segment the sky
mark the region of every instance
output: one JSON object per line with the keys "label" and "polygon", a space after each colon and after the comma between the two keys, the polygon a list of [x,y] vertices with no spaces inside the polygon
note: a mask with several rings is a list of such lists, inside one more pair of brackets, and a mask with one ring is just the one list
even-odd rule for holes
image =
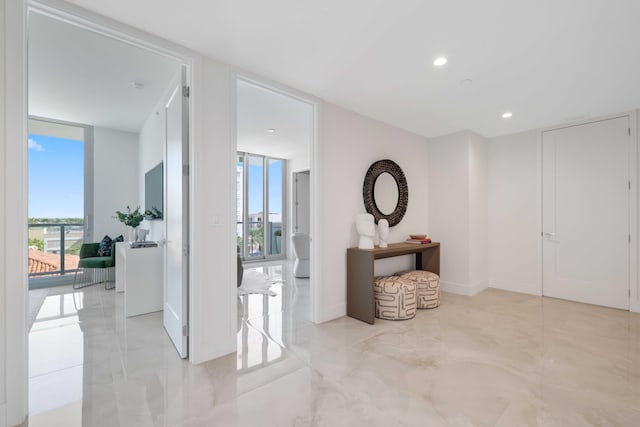
{"label": "sky", "polygon": [[[253,164],[249,161],[248,172],[248,186],[249,190],[248,199],[248,214],[258,213],[263,211],[263,174],[262,159],[259,157],[260,165]],[[283,162],[279,160],[270,162],[269,169],[269,209],[271,213],[282,213],[282,168]],[[237,165],[242,166],[241,162]]]}
{"label": "sky", "polygon": [[[29,218],[84,218],[84,145],[82,141],[30,134],[28,142],[29,180]],[[260,158],[260,165],[249,164],[249,213],[263,212],[263,172]],[[283,161],[272,161],[269,165],[269,201],[271,213],[282,213],[282,171]]]}
{"label": "sky", "polygon": [[29,194],[28,209],[30,218],[84,218],[84,145],[83,141],[64,139],[33,134],[29,134],[28,145],[29,179]]}
{"label": "sky", "polygon": [[283,178],[282,169],[283,162],[280,160],[270,162],[269,169],[269,207],[270,213],[282,213],[282,176]]}

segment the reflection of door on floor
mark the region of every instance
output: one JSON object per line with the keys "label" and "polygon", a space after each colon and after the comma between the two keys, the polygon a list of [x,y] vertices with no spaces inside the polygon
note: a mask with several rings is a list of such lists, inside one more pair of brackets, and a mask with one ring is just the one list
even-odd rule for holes
{"label": "reflection of door on floor", "polygon": [[310,234],[310,172],[308,171],[294,173],[294,198],[293,202],[294,206],[294,216],[293,229],[294,233],[301,233]]}
{"label": "reflection of door on floor", "polygon": [[629,309],[630,193],[630,174],[629,159],[632,152],[628,116],[601,121],[544,132],[542,145],[543,263],[543,294],[547,296],[624,309]]}

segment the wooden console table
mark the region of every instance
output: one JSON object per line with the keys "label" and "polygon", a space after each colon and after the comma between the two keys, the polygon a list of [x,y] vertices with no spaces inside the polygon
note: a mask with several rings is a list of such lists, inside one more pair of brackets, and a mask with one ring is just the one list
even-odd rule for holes
{"label": "wooden console table", "polygon": [[405,255],[415,254],[415,270],[426,270],[440,275],[440,243],[436,242],[428,244],[403,243],[389,244],[387,248],[376,247],[371,250],[360,249],[356,247],[347,249],[347,315],[373,325],[375,312],[375,303],[373,294],[374,270],[374,260]]}

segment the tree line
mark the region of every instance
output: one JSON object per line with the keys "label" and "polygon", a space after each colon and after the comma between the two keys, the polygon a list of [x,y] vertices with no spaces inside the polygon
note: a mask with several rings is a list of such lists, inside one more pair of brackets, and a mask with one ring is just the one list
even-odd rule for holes
{"label": "tree line", "polygon": [[81,218],[29,218],[28,221],[29,224],[43,223],[44,224],[58,224],[62,223],[81,224],[84,220]]}

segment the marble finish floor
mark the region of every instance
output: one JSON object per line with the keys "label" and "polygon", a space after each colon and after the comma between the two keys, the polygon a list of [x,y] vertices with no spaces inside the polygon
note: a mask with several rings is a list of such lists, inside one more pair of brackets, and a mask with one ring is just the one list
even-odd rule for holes
{"label": "marble finish floor", "polygon": [[272,264],[264,270],[285,283],[272,286],[279,296],[249,295],[238,300],[238,353],[196,366],[178,358],[161,326],[161,313],[123,319],[121,295],[96,287],[75,293],[67,289],[54,290],[45,298],[30,335],[30,426],[519,426],[640,426],[640,314],[490,289],[472,297],[443,293],[441,308],[420,311],[413,320],[398,322],[377,320],[374,326],[346,317],[319,325],[308,322],[308,281],[292,279],[289,265]]}

